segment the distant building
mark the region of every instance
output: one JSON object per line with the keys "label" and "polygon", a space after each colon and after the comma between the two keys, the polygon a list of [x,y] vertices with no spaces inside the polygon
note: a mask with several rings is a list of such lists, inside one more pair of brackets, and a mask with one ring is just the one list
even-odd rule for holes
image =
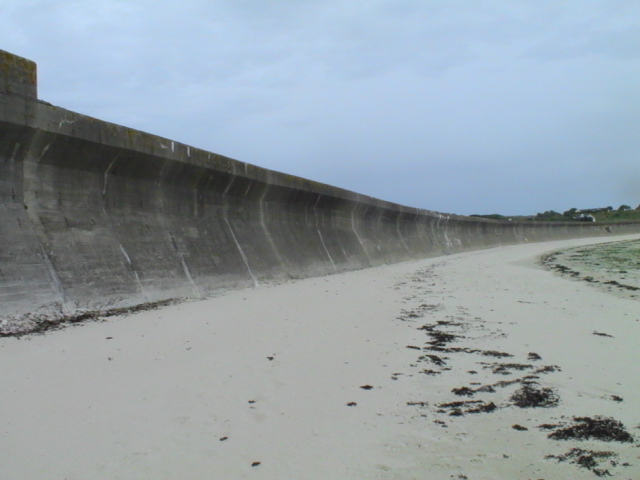
{"label": "distant building", "polygon": [[583,214],[573,217],[575,220],[580,221],[591,222],[595,222],[596,220],[594,216],[589,214]]}

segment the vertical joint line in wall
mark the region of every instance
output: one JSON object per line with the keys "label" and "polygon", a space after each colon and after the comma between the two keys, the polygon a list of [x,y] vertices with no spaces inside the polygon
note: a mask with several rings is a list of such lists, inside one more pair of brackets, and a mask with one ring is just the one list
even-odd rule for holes
{"label": "vertical joint line in wall", "polygon": [[355,223],[355,210],[353,210],[352,213],[351,218],[352,228],[357,239],[363,248],[364,250],[364,245],[363,241],[358,232]]}
{"label": "vertical joint line in wall", "polygon": [[231,176],[231,178],[228,184],[225,188],[222,195],[226,197],[226,196],[232,185],[233,184],[236,177],[235,176]]}
{"label": "vertical joint line in wall", "polygon": [[446,230],[447,230],[446,225],[448,222],[449,218],[448,214],[447,216],[439,215],[438,226],[439,226],[440,221],[443,217],[445,220],[445,226],[442,230],[443,235],[445,240],[446,246],[450,251],[453,247],[453,242],[450,240]]}
{"label": "vertical joint line in wall", "polygon": [[321,234],[320,229],[317,229],[318,234],[320,238],[321,242],[330,261],[336,273],[338,273],[338,270],[334,261],[332,258],[328,249]]}
{"label": "vertical joint line in wall", "polygon": [[38,163],[40,162],[50,147],[51,145],[51,143],[48,143],[43,149],[41,153],[38,158]]}
{"label": "vertical joint line in wall", "polygon": [[321,233],[320,227],[319,216],[317,210],[317,206],[322,197],[321,193],[315,202],[313,207],[314,217],[316,221],[317,231],[323,247],[333,267],[335,272],[338,273],[338,269],[328,249]]}
{"label": "vertical joint line in wall", "polygon": [[354,208],[351,213],[351,218],[352,228],[356,237],[360,244],[363,250],[364,254],[367,259],[367,261],[370,261],[368,253],[364,245],[364,243],[362,239],[357,230],[355,222],[355,208]]}
{"label": "vertical joint line in wall", "polygon": [[410,254],[409,248],[404,239],[400,229],[400,220],[402,216],[402,214],[397,215],[396,226],[398,236],[404,247],[406,251]]}
{"label": "vertical joint line in wall", "polygon": [[202,297],[194,282],[187,264],[182,253],[179,248],[177,243],[171,233],[169,233],[174,249],[179,258],[184,271],[185,275],[191,286],[197,298],[202,298]]}
{"label": "vertical joint line in wall", "polygon": [[271,186],[267,184],[267,185],[263,192],[259,201],[260,211],[260,217],[261,225],[265,233],[267,239],[272,248],[273,251],[279,262],[281,267],[284,267],[284,261],[279,253],[270,233],[266,226],[264,210],[265,204],[264,199],[268,190]]}
{"label": "vertical joint line in wall", "polygon": [[10,159],[10,162],[14,162],[16,158],[16,155],[21,146],[22,145],[18,142],[16,142],[13,149]]}
{"label": "vertical joint line in wall", "polygon": [[157,183],[160,188],[161,185],[165,170],[166,170],[168,161],[165,160],[161,171],[158,177],[158,181]]}
{"label": "vertical joint line in wall", "polygon": [[137,271],[133,267],[133,265],[129,256],[124,248],[122,244],[119,244],[120,249],[132,271],[133,271],[136,281],[136,283],[141,293],[146,302],[150,301],[143,287],[141,282]]}
{"label": "vertical joint line in wall", "polygon": [[109,173],[117,159],[119,158],[120,154],[121,153],[118,153],[111,162],[106,170],[105,169],[103,184],[103,191],[102,193],[103,197],[105,196],[107,187]]}
{"label": "vertical joint line in wall", "polygon": [[163,166],[158,178],[157,185],[157,190],[159,199],[159,203],[161,206],[162,212],[164,215],[165,211],[164,192],[162,186],[162,181],[166,170],[167,168],[168,162],[165,158]]}
{"label": "vertical joint line in wall", "polygon": [[42,244],[40,244],[41,255],[49,274],[52,281],[62,300],[63,306],[63,312],[66,313],[68,299],[59,277],[54,267],[46,250]]}
{"label": "vertical joint line in wall", "polygon": [[194,185],[193,191],[194,195],[193,199],[194,203],[194,218],[197,218],[204,213],[204,201],[202,211],[200,208],[200,200],[201,190],[203,182],[202,179],[206,172],[201,171]]}
{"label": "vertical joint line in wall", "polygon": [[232,237],[244,262],[247,269],[254,283],[255,287],[259,286],[258,281],[251,268],[249,264],[248,259],[243,250],[237,239],[229,221],[227,217],[226,212],[224,218],[224,219],[228,227]]}

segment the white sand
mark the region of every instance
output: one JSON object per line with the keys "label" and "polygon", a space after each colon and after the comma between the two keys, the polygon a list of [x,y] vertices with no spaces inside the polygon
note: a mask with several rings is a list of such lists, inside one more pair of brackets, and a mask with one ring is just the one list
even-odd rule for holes
{"label": "white sand", "polygon": [[[579,240],[499,248],[236,292],[219,297],[29,337],[0,339],[1,480],[183,479],[509,479],[596,479],[592,472],[544,458],[547,454],[561,454],[574,447],[613,451],[632,466],[608,467],[615,478],[640,479],[640,449],[631,444],[550,440],[536,425],[557,422],[561,417],[605,415],[621,420],[638,439],[640,387],[640,302],[607,295],[586,283],[562,278],[535,266],[535,257],[558,248],[639,237]],[[454,417],[438,412],[437,403],[472,399],[453,395],[451,388],[509,380],[532,372],[495,375],[479,361],[561,366],[561,371],[540,375],[540,386],[555,388],[562,400],[557,408],[526,409],[505,405],[516,386],[473,397],[506,406],[493,412]],[[430,337],[416,327],[440,320],[460,323],[446,331],[466,336],[449,346],[508,352],[515,357],[502,359],[467,353],[439,354],[451,369],[434,376],[418,373],[425,369],[442,370],[428,361],[416,361],[426,353],[406,346],[424,347]],[[526,359],[529,352],[537,352],[543,359],[534,363]],[[526,426],[528,431],[514,431],[512,424]],[[410,312],[423,316],[401,321]],[[428,402],[429,406],[410,405],[406,402]],[[613,402],[611,394],[625,399]],[[611,336],[593,335],[594,330]]]}

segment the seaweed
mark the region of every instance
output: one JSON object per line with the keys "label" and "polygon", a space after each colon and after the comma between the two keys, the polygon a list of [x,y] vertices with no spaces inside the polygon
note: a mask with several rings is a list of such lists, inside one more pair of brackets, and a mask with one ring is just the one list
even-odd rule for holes
{"label": "seaweed", "polygon": [[552,373],[557,371],[561,371],[561,368],[557,365],[547,365],[537,369],[532,373],[536,374],[545,373]]}
{"label": "seaweed", "polygon": [[500,358],[513,357],[513,355],[508,353],[491,350],[487,350],[489,351],[481,351],[482,356],[488,356]]}
{"label": "seaweed", "polygon": [[615,338],[611,335],[606,333],[594,331],[593,332],[592,334],[594,335],[606,337]]}
{"label": "seaweed", "polygon": [[561,427],[563,425],[559,424],[541,424],[536,427],[542,430],[554,430]]}
{"label": "seaweed", "polygon": [[510,400],[517,406],[521,408],[550,408],[558,405],[560,398],[552,388],[541,388],[534,382],[525,384],[511,396]]}
{"label": "seaweed", "polygon": [[452,391],[455,395],[460,396],[469,396],[469,397],[473,396],[476,392],[476,390],[474,390],[468,387],[461,387],[457,388],[453,388]]}
{"label": "seaweed", "polygon": [[593,417],[574,417],[572,425],[562,428],[557,429],[547,437],[556,440],[567,440],[571,439],[582,440],[591,440],[591,439],[610,442],[630,443],[634,441],[634,437],[626,431],[626,429],[621,422],[610,417],[597,416]]}
{"label": "seaweed", "polygon": [[521,371],[527,369],[533,368],[533,365],[528,364],[506,363],[493,363],[491,364],[483,364],[486,366],[482,367],[486,369],[490,368],[494,374],[508,375],[512,374],[512,370],[516,370]]}
{"label": "seaweed", "polygon": [[24,319],[29,320],[25,328],[14,332],[0,332],[0,337],[9,337],[13,336],[19,338],[25,335],[38,334],[44,334],[50,331],[60,329],[70,325],[79,324],[86,321],[104,321],[107,317],[130,315],[134,313],[158,309],[162,307],[183,302],[187,299],[181,298],[173,298],[139,304],[129,307],[125,307],[111,308],[103,310],[94,310],[66,315],[62,315],[54,314],[50,315],[42,314],[43,315],[34,314],[26,315]]}
{"label": "seaweed", "polygon": [[465,413],[485,413],[492,412],[497,409],[497,406],[492,402],[488,402],[490,403],[484,403],[475,408],[469,410]]}
{"label": "seaweed", "polygon": [[469,354],[480,352],[476,349],[472,349],[465,347],[446,347],[434,345],[432,342],[428,342],[428,344],[433,346],[425,347],[425,350],[435,351],[439,352],[448,353],[471,353]]}
{"label": "seaweed", "polygon": [[471,414],[492,412],[498,408],[493,402],[486,403],[480,400],[470,400],[468,401],[459,401],[444,403],[437,405],[439,409],[436,411],[439,413],[447,413],[451,416],[462,416],[469,413]]}
{"label": "seaweed", "polygon": [[420,360],[424,360],[428,359],[433,363],[438,366],[442,366],[446,365],[446,361],[443,358],[436,355],[427,354],[427,355],[422,356],[418,359]]}
{"label": "seaweed", "polygon": [[582,468],[585,468],[591,471],[597,476],[601,477],[608,476],[612,476],[608,469],[599,468],[601,463],[607,460],[612,466],[616,466],[618,464],[613,460],[609,460],[618,456],[614,452],[606,451],[600,451],[586,450],[578,448],[573,448],[566,453],[561,455],[548,455],[544,458],[551,459],[555,459],[559,462],[568,462],[577,465]]}

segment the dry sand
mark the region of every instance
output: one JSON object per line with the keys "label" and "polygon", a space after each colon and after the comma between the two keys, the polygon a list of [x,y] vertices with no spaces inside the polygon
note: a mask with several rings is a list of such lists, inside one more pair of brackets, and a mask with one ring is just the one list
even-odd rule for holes
{"label": "dry sand", "polygon": [[[561,248],[603,242],[611,238],[567,241],[498,248],[229,293],[223,296],[28,337],[0,339],[1,411],[0,478],[7,480],[178,479],[506,479],[596,479],[593,471],[544,456],[564,454],[574,447],[618,454],[599,465],[615,478],[640,479],[640,414],[637,407],[640,396],[640,302],[611,295],[541,268],[535,258]],[[537,425],[569,422],[573,416],[598,416],[617,418],[637,440],[633,443],[552,440]],[[497,384],[530,376],[539,389],[552,388],[560,403],[554,408],[517,408],[509,398],[523,383]],[[454,416],[441,403],[477,400],[485,403],[462,405],[461,412],[493,402],[495,411]],[[494,392],[478,392],[471,397],[454,395],[453,388],[477,389],[492,384]],[[514,356],[502,358],[485,354],[491,350]]]}

